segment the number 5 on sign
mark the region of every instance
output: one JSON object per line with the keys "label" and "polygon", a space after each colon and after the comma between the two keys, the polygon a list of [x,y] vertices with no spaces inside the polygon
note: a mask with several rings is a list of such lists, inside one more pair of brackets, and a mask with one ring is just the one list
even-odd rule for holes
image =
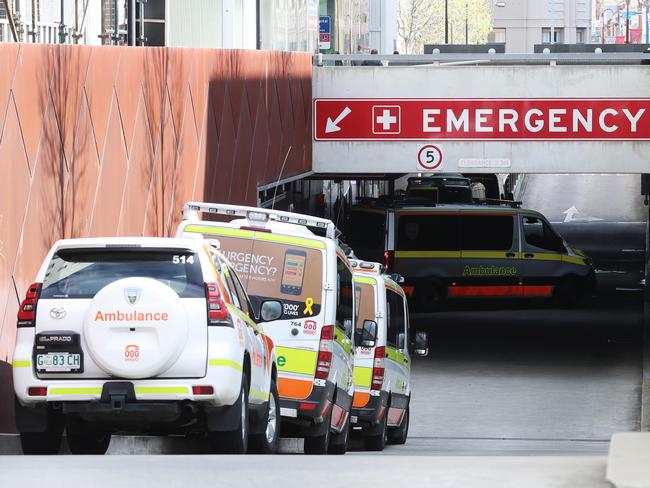
{"label": "number 5 on sign", "polygon": [[433,171],[441,169],[443,159],[441,149],[434,145],[425,145],[420,148],[417,159],[418,159],[417,170],[418,172]]}

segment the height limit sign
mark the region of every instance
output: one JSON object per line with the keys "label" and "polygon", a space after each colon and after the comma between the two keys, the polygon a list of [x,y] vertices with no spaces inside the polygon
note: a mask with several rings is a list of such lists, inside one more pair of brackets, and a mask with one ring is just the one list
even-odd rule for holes
{"label": "height limit sign", "polygon": [[418,152],[417,159],[417,172],[427,172],[441,170],[443,159],[442,152],[439,147],[431,144],[428,144],[421,147]]}
{"label": "height limit sign", "polygon": [[329,50],[331,47],[331,16],[319,16],[319,50]]}

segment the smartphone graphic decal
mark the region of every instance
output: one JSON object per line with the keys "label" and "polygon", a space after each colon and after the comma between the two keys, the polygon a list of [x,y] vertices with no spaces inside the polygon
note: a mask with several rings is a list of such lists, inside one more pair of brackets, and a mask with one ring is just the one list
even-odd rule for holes
{"label": "smartphone graphic decal", "polygon": [[288,249],[285,253],[282,280],[280,293],[292,295],[301,295],[302,291],[306,259],[306,251]]}

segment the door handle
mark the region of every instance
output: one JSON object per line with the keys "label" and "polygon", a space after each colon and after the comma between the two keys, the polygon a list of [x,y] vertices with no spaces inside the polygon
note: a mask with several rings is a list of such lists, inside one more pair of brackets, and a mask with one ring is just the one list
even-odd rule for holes
{"label": "door handle", "polygon": [[513,252],[507,252],[506,251],[505,256],[509,258],[513,258],[517,255]]}
{"label": "door handle", "polygon": [[534,258],[534,254],[532,253],[525,253],[524,256],[526,258]]}

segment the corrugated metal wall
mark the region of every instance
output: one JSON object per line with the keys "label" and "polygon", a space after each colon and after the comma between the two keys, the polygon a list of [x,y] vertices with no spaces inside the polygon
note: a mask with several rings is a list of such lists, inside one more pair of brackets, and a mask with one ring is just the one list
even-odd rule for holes
{"label": "corrugated metal wall", "polygon": [[[189,199],[256,204],[256,186],[308,171],[311,167],[311,58],[305,53],[194,49],[97,47],[15,44],[0,44],[0,273],[0,432],[13,429],[13,391],[11,369],[17,307],[50,245],[61,237],[139,235],[165,236],[173,234],[183,203]],[[280,176],[287,151],[290,155]]]}

